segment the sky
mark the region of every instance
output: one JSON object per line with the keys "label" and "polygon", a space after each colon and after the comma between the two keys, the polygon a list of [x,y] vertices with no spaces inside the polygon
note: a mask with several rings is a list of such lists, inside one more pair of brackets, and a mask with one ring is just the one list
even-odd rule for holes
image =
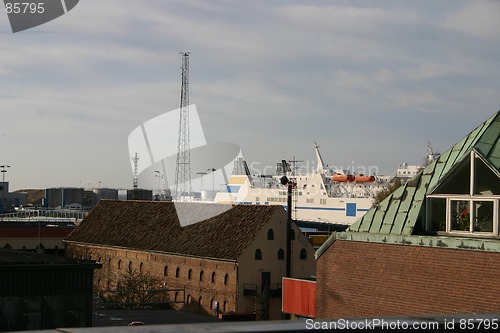
{"label": "sky", "polygon": [[[436,151],[444,152],[500,108],[500,1],[370,1],[168,0],[81,0],[73,10],[49,23],[13,34],[6,13],[0,9],[0,164],[11,165],[5,176],[12,190],[66,186],[131,188],[133,177],[127,139],[133,130],[148,120],[180,107],[181,52],[190,51],[190,102],[196,105],[207,142],[231,142],[237,144],[254,173],[283,159],[297,159],[311,165],[315,159],[313,143],[318,142],[325,163],[338,167],[376,167],[381,174],[392,174],[401,163],[422,164],[429,140]],[[139,175],[139,183],[154,184],[154,173],[149,171]],[[206,165],[192,166],[192,170],[206,170]]]}

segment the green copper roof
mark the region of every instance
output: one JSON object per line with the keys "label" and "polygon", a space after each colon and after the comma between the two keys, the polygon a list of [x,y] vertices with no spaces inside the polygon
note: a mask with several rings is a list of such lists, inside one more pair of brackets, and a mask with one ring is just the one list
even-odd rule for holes
{"label": "green copper roof", "polygon": [[[410,236],[423,229],[425,214],[425,202],[426,196],[439,186],[446,177],[455,170],[462,160],[469,157],[472,148],[500,176],[500,110],[471,132],[437,159],[422,170],[418,175],[395,191],[377,206],[370,209],[366,214],[347,229],[346,234],[354,234],[352,233]],[[317,258],[333,243],[333,236],[331,241],[327,241],[316,253]]]}
{"label": "green copper roof", "polygon": [[372,208],[360,219],[351,226],[347,231],[402,235],[407,236],[413,234],[419,223],[425,216],[424,202],[426,195],[438,186],[441,182],[463,159],[468,157],[471,150],[475,149],[490,165],[494,169],[500,173],[500,110],[443,154],[435,161],[426,167],[423,171],[384,200],[377,206]]}
{"label": "green copper roof", "polygon": [[424,202],[427,194],[437,187],[441,182],[463,159],[468,157],[471,150],[475,149],[478,154],[482,156],[487,163],[500,174],[500,110],[475,129],[438,158],[410,181],[401,187],[375,207],[371,209],[347,230],[353,232],[362,232],[408,236],[413,234],[416,228],[418,228],[425,215]]}

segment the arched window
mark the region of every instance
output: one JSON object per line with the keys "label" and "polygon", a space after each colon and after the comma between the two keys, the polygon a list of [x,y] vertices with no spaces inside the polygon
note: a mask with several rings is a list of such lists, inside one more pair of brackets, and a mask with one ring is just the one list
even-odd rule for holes
{"label": "arched window", "polygon": [[200,296],[198,300],[198,303],[201,307],[202,305],[202,296]]}
{"label": "arched window", "polygon": [[177,292],[175,292],[174,301],[177,302],[178,301],[178,297],[179,293]]}
{"label": "arched window", "polygon": [[132,261],[130,261],[128,267],[129,271],[132,272]]}
{"label": "arched window", "polygon": [[179,267],[176,268],[176,273],[175,277],[178,278],[179,278]]}
{"label": "arched window", "polygon": [[285,258],[284,250],[283,249],[279,249],[277,253],[277,259],[280,260],[284,260]]}
{"label": "arched window", "polygon": [[191,295],[188,295],[186,299],[186,303],[189,304],[191,301]]}
{"label": "arched window", "polygon": [[111,258],[109,258],[108,261],[108,268],[111,268]]}
{"label": "arched window", "polygon": [[190,281],[192,273],[192,269],[189,269],[188,274],[188,278]]}
{"label": "arched window", "polygon": [[274,233],[273,229],[269,229],[267,235],[267,239],[270,240],[274,240]]}
{"label": "arched window", "polygon": [[142,274],[143,271],[143,262],[141,262],[140,265],[139,269]]}
{"label": "arched window", "polygon": [[302,248],[300,252],[300,259],[307,259],[307,252],[305,248]]}
{"label": "arched window", "polygon": [[258,248],[255,252],[255,260],[262,260],[262,251],[259,249]]}
{"label": "arched window", "polygon": [[204,272],[202,271],[200,271],[200,281],[203,281],[203,276]]}
{"label": "arched window", "polygon": [[227,285],[228,281],[228,274],[225,274],[224,279],[224,285]]}
{"label": "arched window", "polygon": [[121,265],[122,261],[121,258],[118,262],[118,269],[121,269]]}
{"label": "arched window", "polygon": [[214,299],[212,298],[210,302],[210,309],[214,309]]}
{"label": "arched window", "polygon": [[225,313],[227,305],[227,301],[224,301],[223,306],[223,310]]}
{"label": "arched window", "polygon": [[215,283],[215,272],[213,272],[211,278],[211,282],[214,283]]}
{"label": "arched window", "polygon": [[168,272],[168,266],[165,266],[164,269],[164,276],[167,276]]}

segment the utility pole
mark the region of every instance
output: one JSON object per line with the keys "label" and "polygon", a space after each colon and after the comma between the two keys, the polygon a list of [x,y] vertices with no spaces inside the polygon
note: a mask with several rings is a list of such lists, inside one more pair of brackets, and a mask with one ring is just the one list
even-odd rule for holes
{"label": "utility pole", "polygon": [[295,185],[294,179],[290,179],[285,175],[281,177],[280,181],[283,186],[287,186],[287,213],[286,236],[286,252],[285,257],[286,261],[285,272],[285,277],[291,277],[291,242],[292,220],[292,197],[293,189]]}
{"label": "utility pole", "polygon": [[191,179],[190,156],[190,144],[189,121],[189,56],[190,52],[181,52],[182,60],[181,73],[182,79],[181,92],[180,113],[177,156],[176,165],[175,188],[175,192],[174,196],[178,201],[183,194],[188,197],[191,196]]}

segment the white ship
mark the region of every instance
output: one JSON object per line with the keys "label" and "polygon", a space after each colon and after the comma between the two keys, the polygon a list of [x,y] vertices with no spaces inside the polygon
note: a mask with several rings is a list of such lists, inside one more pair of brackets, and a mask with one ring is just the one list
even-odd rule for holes
{"label": "white ship", "polygon": [[259,175],[252,176],[245,161],[241,158],[236,160],[234,169],[228,181],[225,192],[218,192],[213,200],[217,203],[238,204],[275,205],[283,205],[287,210],[287,186],[281,184],[281,178],[285,176],[296,184],[292,196],[292,218],[296,220],[343,224],[351,224],[364,215],[372,205],[375,194],[388,185],[391,177],[381,177],[350,173],[346,170],[333,170],[324,165],[318,146],[315,142],[314,147],[316,154],[317,166],[315,171],[306,173],[295,172],[295,166],[284,160],[278,164],[274,175],[270,176]]}

